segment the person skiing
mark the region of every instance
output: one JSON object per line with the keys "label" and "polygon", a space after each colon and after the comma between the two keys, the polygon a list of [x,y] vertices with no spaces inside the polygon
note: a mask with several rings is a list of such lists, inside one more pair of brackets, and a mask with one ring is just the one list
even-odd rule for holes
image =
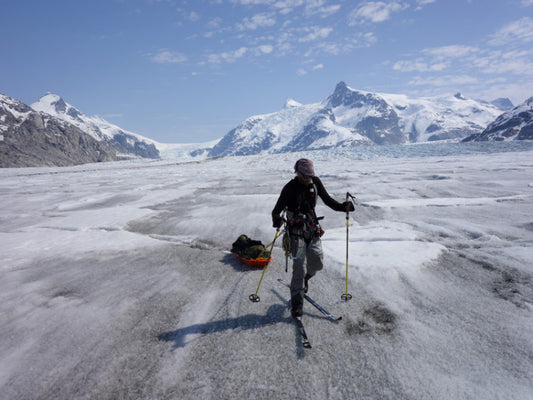
{"label": "person skiing", "polygon": [[293,317],[301,317],[303,310],[304,296],[308,289],[308,282],[317,272],[323,268],[323,255],[321,237],[324,233],[319,224],[319,219],[316,215],[315,208],[318,195],[328,207],[336,211],[349,212],[354,210],[353,203],[348,201],[340,203],[330,197],[320,179],[315,175],[313,161],[301,157],[294,166],[296,177],[289,181],[283,188],[272,212],[272,219],[274,228],[280,228],[284,221],[281,215],[283,210],[287,210],[286,217],[287,231],[289,235],[293,260],[293,271],[290,285],[291,293],[291,313]]}

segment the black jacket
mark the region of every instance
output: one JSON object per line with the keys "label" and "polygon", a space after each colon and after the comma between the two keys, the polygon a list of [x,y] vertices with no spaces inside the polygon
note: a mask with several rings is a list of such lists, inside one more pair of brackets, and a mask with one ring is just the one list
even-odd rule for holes
{"label": "black jacket", "polygon": [[[277,227],[281,219],[280,214],[286,207],[288,211],[296,213],[303,211],[305,212],[310,210],[302,210],[302,198],[306,198],[306,194],[309,190],[309,185],[300,183],[297,177],[295,177],[284,186],[276,204],[272,212],[273,225]],[[345,203],[340,203],[330,197],[319,178],[315,176],[312,180],[316,188],[316,192],[326,205],[336,211],[345,211]],[[312,204],[312,208],[314,209],[314,204]]]}

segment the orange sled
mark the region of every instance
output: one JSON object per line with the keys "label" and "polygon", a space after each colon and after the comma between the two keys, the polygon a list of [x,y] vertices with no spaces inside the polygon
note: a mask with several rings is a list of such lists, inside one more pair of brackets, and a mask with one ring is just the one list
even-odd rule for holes
{"label": "orange sled", "polygon": [[255,259],[245,258],[236,253],[234,253],[236,257],[246,264],[247,265],[253,267],[265,267],[271,260],[272,262],[272,258],[257,258]]}

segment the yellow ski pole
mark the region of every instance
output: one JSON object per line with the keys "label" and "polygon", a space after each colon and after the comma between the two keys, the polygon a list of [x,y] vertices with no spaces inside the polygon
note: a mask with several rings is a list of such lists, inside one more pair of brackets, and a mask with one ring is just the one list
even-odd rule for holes
{"label": "yellow ski pole", "polygon": [[[352,295],[348,293],[348,282],[349,260],[349,212],[347,209],[346,214],[346,288],[345,293],[341,295],[341,299],[345,301],[351,300],[352,299]],[[350,201],[355,198],[351,194],[347,192],[346,195],[346,202]]]}
{"label": "yellow ski pole", "polygon": [[[252,302],[259,302],[260,300],[258,293],[260,286],[264,276],[265,272],[270,261],[270,258],[268,259],[263,269],[260,280],[255,293],[250,295],[249,298]],[[275,236],[272,242],[266,246],[262,253],[260,255],[264,254],[270,245],[270,253],[271,253],[274,246],[274,244],[277,239],[281,234],[280,228],[277,228]]]}

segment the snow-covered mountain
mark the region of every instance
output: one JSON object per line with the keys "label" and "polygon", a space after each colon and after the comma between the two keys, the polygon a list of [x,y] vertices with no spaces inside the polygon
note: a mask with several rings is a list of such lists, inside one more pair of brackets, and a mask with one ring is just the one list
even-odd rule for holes
{"label": "snow-covered mountain", "polygon": [[521,140],[533,140],[533,96],[523,103],[510,111],[504,113],[488,126],[483,132],[469,136],[463,141],[488,141],[493,140],[498,141]]}
{"label": "snow-covered mountain", "polygon": [[48,114],[38,112],[21,102],[10,97],[0,94],[0,167],[60,166],[106,161],[117,160],[116,151],[105,142],[96,140],[77,127],[63,120],[54,117]]}
{"label": "snow-covered mountain", "polygon": [[93,137],[95,140],[107,143],[113,148],[122,156],[137,156],[147,158],[159,158],[159,153],[155,141],[134,133],[126,131],[115,125],[110,123],[98,116],[88,117],[71,105],[67,103],[59,96],[54,94],[48,93],[30,106],[35,110],[45,113],[72,124]]}
{"label": "snow-covered mountain", "polygon": [[[458,93],[454,95],[422,98],[410,98],[404,95],[373,93],[352,89],[341,81],[336,87],[333,94],[322,102],[306,105],[301,104],[293,100],[289,100],[283,109],[277,112],[250,117],[226,134],[210,152],[209,156],[243,155],[265,153],[277,153],[359,145],[399,144],[464,138],[472,134],[482,132],[503,110],[494,104],[468,99]],[[498,103],[508,106],[509,102],[499,99]]]}

